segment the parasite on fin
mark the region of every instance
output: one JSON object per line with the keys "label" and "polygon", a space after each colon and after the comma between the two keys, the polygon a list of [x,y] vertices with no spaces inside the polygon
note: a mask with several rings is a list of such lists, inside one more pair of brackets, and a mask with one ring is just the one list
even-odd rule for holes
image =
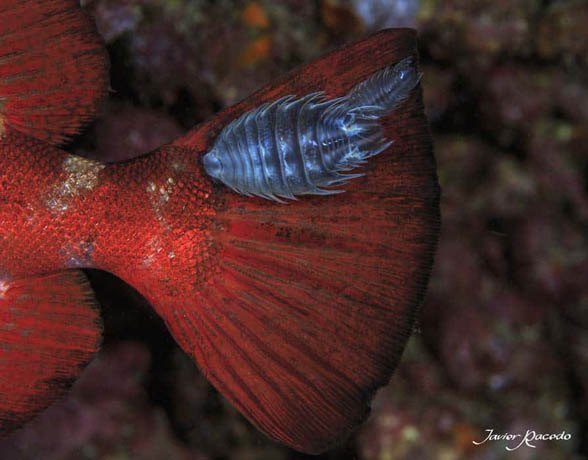
{"label": "parasite on fin", "polygon": [[395,65],[382,69],[357,85],[345,96],[329,100],[321,92],[309,94],[300,98],[286,96],[247,112],[223,129],[212,148],[203,158],[203,165],[208,174],[237,192],[247,196],[252,195],[275,200],[292,199],[300,195],[330,195],[343,191],[331,187],[344,185],[347,181],[362,175],[347,173],[363,164],[370,158],[386,150],[393,143],[384,137],[379,119],[397,108],[409,95],[420,80],[413,58],[407,57]]}

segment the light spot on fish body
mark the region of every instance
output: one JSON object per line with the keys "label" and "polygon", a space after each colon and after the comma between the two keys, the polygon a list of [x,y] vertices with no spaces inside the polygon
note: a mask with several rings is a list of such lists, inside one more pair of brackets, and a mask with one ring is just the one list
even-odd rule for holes
{"label": "light spot on fish body", "polygon": [[46,203],[50,210],[57,212],[65,212],[68,208],[72,199],[85,193],[92,190],[99,183],[99,172],[104,169],[105,165],[95,161],[75,156],[69,156],[63,161],[62,168],[66,175],[66,179],[60,184],[55,187]]}
{"label": "light spot on fish body", "polygon": [[10,283],[6,281],[2,280],[0,280],[0,300],[4,298],[5,298],[6,293],[10,287]]}

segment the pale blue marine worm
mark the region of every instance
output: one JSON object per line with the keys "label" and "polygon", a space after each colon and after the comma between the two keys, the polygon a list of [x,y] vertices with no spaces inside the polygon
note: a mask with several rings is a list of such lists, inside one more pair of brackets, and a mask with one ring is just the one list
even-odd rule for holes
{"label": "pale blue marine worm", "polygon": [[344,191],[332,188],[362,175],[347,173],[389,147],[393,142],[384,138],[379,119],[396,108],[404,101],[419,82],[420,77],[412,56],[375,73],[354,87],[347,95],[327,101],[322,92],[311,93],[299,98],[287,96],[249,111],[225,127],[218,136],[212,148],[204,155],[203,164],[207,173],[238,193],[249,196],[257,196],[273,200],[292,199],[304,194],[329,195]]}

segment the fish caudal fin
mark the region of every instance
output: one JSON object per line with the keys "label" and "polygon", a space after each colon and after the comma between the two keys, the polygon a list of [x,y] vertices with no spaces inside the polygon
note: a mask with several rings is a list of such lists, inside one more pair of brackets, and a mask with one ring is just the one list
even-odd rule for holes
{"label": "fish caudal fin", "polygon": [[71,271],[54,275],[0,283],[0,437],[19,427],[64,394],[70,385],[97,350],[101,335],[101,321],[88,283],[82,273]]}
{"label": "fish caudal fin", "polygon": [[[236,194],[218,183],[213,191],[220,196],[212,237],[219,264],[198,289],[195,304],[173,306],[173,316],[160,309],[181,347],[194,356],[204,373],[223,395],[263,432],[300,451],[318,453],[348,435],[367,415],[374,392],[388,382],[409,337],[429,276],[439,230],[439,193],[430,136],[418,87],[398,110],[382,118],[382,133],[394,143],[358,170],[364,175],[349,182],[346,193],[328,196],[306,196],[286,204]],[[286,95],[325,91],[326,97],[339,97],[378,70],[411,55],[416,59],[415,32],[406,29],[384,31],[363,41],[334,52],[290,74],[177,141],[176,145],[192,147],[203,153],[215,139],[211,134],[254,107]]]}
{"label": "fish caudal fin", "polygon": [[59,145],[77,132],[81,125],[93,118],[108,90],[108,62],[105,49],[91,22],[75,2],[68,0],[5,0],[0,7],[0,136],[7,129],[15,129],[35,138]]}

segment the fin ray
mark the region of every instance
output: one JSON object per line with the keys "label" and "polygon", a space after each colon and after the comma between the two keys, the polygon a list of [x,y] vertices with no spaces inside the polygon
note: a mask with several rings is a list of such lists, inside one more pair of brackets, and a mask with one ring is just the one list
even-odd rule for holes
{"label": "fin ray", "polygon": [[79,128],[94,116],[107,93],[108,77],[108,62],[106,52],[93,24],[75,2],[64,0],[7,0],[3,2],[2,20],[0,25],[0,133],[11,128],[33,137],[54,144],[60,144],[78,132]]}
{"label": "fin ray", "polygon": [[0,297],[0,395],[0,437],[17,428],[64,394],[72,381],[95,354],[101,337],[101,323],[89,284],[81,272],[70,271],[42,277],[37,277],[5,283],[5,289]]}

